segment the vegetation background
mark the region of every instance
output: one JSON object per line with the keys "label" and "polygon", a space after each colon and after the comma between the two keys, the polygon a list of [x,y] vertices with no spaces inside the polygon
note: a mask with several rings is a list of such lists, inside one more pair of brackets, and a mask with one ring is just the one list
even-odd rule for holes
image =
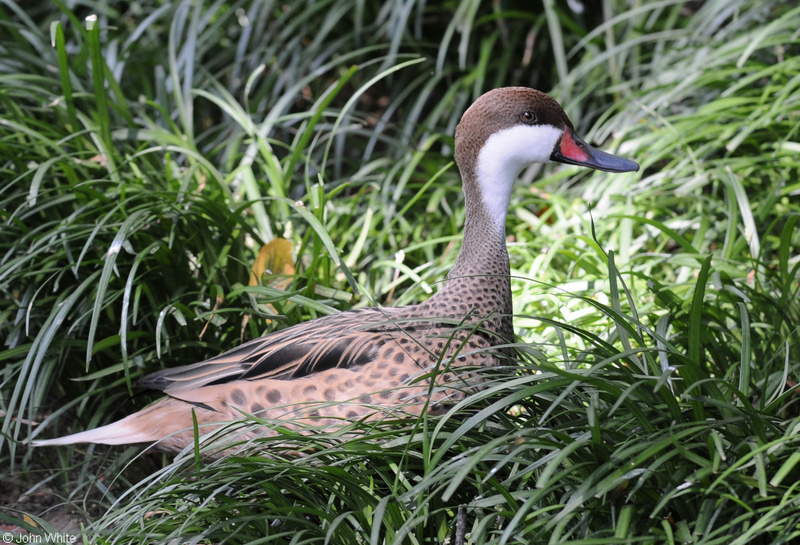
{"label": "vegetation background", "polygon": [[[0,0],[0,391],[3,524],[33,532],[67,530],[92,543],[796,543],[800,536],[800,412],[798,408],[800,245],[800,10],[792,0],[621,1],[327,0],[274,2],[141,0],[101,2]],[[354,425],[340,434],[285,435],[227,460],[200,463],[193,448],[173,459],[139,447],[31,449],[23,441],[100,426],[155,399],[130,387],[144,373],[199,360],[273,329],[356,306],[406,304],[427,298],[455,260],[464,213],[459,178],[451,161],[453,129],[463,111],[483,90],[521,84],[549,92],[561,102],[587,140],[641,162],[639,174],[609,176],[556,165],[530,169],[516,186],[508,224],[520,361],[487,375],[488,387],[441,418]],[[292,252],[274,251],[257,285],[250,285],[250,270],[264,244],[277,237],[289,239]]]}

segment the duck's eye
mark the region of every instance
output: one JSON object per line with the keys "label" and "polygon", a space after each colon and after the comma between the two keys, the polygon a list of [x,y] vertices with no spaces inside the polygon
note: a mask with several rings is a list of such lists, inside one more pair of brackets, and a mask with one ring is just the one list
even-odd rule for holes
{"label": "duck's eye", "polygon": [[520,116],[521,121],[524,123],[528,124],[532,124],[536,123],[537,120],[536,115],[529,111],[524,111]]}

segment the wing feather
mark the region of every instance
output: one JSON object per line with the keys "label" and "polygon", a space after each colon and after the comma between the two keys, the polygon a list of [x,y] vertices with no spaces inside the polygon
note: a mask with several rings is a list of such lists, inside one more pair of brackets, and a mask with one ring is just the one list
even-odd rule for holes
{"label": "wing feather", "polygon": [[252,380],[266,378],[285,380],[301,377],[333,368],[349,368],[367,363],[375,358],[380,347],[397,336],[405,328],[394,321],[395,309],[367,308],[320,318],[252,340],[222,354],[194,364],[159,371],[145,376],[138,382],[137,386],[165,391],[193,388],[239,380]]}

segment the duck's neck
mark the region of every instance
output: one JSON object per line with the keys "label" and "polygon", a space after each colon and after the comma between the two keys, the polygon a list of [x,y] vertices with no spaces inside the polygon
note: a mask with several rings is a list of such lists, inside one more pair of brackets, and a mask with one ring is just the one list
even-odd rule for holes
{"label": "duck's neck", "polygon": [[447,278],[447,284],[481,283],[491,281],[498,276],[507,279],[510,272],[505,239],[505,212],[508,203],[500,216],[492,215],[477,184],[465,180],[464,187],[466,210],[462,247],[455,264]]}
{"label": "duck's neck", "polygon": [[[478,316],[492,316],[489,326],[507,340],[511,341],[511,301],[509,260],[505,240],[505,221],[513,182],[517,172],[512,173],[514,177],[509,181],[480,176],[478,169],[462,168],[462,174],[465,198],[466,212],[462,248],[439,296],[449,300],[456,298],[464,301],[469,311]],[[491,191],[491,188],[506,188],[506,190]]]}

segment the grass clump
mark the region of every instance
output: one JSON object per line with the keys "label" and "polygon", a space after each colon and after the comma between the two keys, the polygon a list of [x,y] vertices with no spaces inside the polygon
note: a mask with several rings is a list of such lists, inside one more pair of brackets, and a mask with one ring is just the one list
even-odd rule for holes
{"label": "grass clump", "polygon": [[[87,24],[82,8],[53,10],[49,3],[0,6],[0,105],[0,222],[0,276],[3,379],[1,384],[3,480],[33,495],[48,488],[88,515],[87,539],[116,542],[568,543],[792,543],[800,534],[797,482],[800,244],[798,192],[798,10],[787,2],[709,1],[703,3],[647,2],[620,11],[608,2],[602,16],[519,5],[313,2],[282,10],[271,4],[108,4]],[[360,423],[334,433],[302,435],[288,431],[227,459],[198,464],[191,449],[170,461],[136,449],[31,450],[20,443],[43,420],[48,433],[66,433],[111,421],[146,404],[130,392],[136,377],[165,365],[189,363],[276,328],[352,306],[413,303],[435,289],[455,257],[462,213],[459,181],[449,163],[452,128],[477,92],[508,83],[536,86],[559,97],[583,134],[641,162],[641,174],[613,176],[547,168],[524,173],[509,216],[519,361],[486,373],[486,387],[440,418]],[[268,275],[263,286],[249,286],[249,270],[262,245],[278,235],[293,241],[292,279]]]}

